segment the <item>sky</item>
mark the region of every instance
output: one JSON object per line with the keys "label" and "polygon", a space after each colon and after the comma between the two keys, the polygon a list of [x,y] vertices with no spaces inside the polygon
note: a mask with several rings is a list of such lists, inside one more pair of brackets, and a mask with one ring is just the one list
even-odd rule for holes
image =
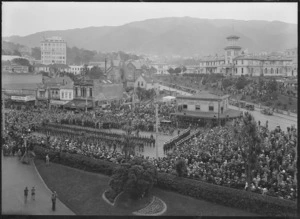
{"label": "sky", "polygon": [[116,3],[88,2],[2,2],[2,36],[8,36],[15,35],[24,36],[38,32],[49,30],[62,30],[95,26],[117,26],[132,22],[155,18],[170,17],[184,17],[186,16],[198,18],[219,19],[254,20],[279,21],[298,24],[297,13],[298,7],[297,3],[203,3],[148,3],[142,2],[138,3],[120,2]]}

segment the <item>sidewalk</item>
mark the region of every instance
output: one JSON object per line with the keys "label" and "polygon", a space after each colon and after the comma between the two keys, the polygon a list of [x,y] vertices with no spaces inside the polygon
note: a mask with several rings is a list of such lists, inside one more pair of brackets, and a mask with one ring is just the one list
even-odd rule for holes
{"label": "sidewalk", "polygon": [[[33,164],[28,165],[20,163],[17,157],[2,157],[2,214],[25,215],[74,215],[74,213],[61,202],[61,201],[57,199],[56,204],[56,211],[52,211],[51,192],[45,185],[39,176],[35,169]],[[26,185],[29,190],[29,194],[28,199],[26,204],[24,204],[24,191]],[[36,190],[35,201],[31,200],[31,188],[34,186]],[[60,195],[58,193],[58,198]]]}

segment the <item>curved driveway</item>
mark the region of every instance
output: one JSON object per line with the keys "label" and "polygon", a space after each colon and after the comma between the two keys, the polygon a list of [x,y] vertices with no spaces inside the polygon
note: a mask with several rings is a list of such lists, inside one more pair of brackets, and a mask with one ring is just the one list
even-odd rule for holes
{"label": "curved driveway", "polygon": [[[45,185],[38,174],[33,164],[28,165],[20,163],[17,157],[5,157],[2,154],[2,203],[2,214],[5,215],[9,214],[18,215],[74,215],[74,213],[68,208],[59,200],[56,201],[56,211],[52,211],[51,192]],[[24,205],[24,191],[26,185],[29,190],[28,202]],[[31,189],[33,185],[36,190],[35,201],[31,200]]]}

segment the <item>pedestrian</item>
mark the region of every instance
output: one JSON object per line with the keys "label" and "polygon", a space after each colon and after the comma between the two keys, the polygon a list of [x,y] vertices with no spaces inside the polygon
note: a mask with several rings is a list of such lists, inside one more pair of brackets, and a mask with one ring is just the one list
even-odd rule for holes
{"label": "pedestrian", "polygon": [[25,187],[24,192],[24,199],[25,205],[27,203],[28,193],[28,189],[29,188]]}
{"label": "pedestrian", "polygon": [[46,165],[49,165],[49,155],[47,153],[46,158]]}
{"label": "pedestrian", "polygon": [[33,200],[35,200],[35,187],[32,187],[31,192],[32,201]]}
{"label": "pedestrian", "polygon": [[54,191],[51,196],[52,206],[52,210],[55,211],[56,203],[56,192]]}

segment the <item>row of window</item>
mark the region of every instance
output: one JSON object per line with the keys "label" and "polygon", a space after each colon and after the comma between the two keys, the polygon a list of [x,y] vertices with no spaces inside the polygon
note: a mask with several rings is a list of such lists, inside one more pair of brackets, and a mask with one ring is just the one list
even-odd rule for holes
{"label": "row of window", "polygon": [[[200,105],[195,105],[195,110],[200,111]],[[209,106],[209,111],[213,112],[214,110],[214,106]],[[187,109],[187,105],[185,104],[181,106],[183,107],[182,108],[186,110]]]}
{"label": "row of window", "polygon": [[[83,97],[87,97],[87,88],[83,87],[81,87],[80,90],[81,94],[80,92],[81,95],[80,96]],[[75,96],[78,97],[79,97],[79,89],[78,87],[75,87]],[[89,97],[92,97],[92,88],[89,88]]]}
{"label": "row of window", "polygon": [[71,99],[72,97],[72,92],[62,92],[62,100],[63,98],[67,98]]}

